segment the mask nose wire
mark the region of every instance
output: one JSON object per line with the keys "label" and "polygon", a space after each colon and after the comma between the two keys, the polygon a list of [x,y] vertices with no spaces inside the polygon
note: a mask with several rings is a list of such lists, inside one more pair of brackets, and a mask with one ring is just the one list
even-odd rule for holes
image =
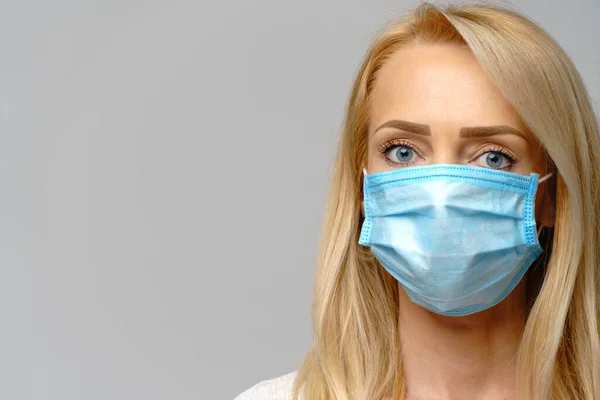
{"label": "mask nose wire", "polygon": [[[538,180],[538,184],[539,184],[545,181],[551,177],[552,175],[553,177],[553,173],[551,172]],[[363,168],[362,173],[363,171],[363,175],[368,175],[367,170],[366,168]]]}

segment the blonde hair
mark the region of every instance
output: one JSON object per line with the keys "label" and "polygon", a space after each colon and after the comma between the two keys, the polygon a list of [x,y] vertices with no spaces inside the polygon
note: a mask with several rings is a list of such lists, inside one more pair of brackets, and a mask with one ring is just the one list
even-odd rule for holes
{"label": "blonde hair", "polygon": [[455,43],[467,45],[481,65],[545,148],[556,172],[551,197],[555,207],[555,228],[550,230],[550,256],[543,259],[543,283],[529,312],[518,355],[519,399],[600,399],[600,288],[597,268],[600,258],[600,141],[597,118],[579,74],[566,54],[549,35],[532,21],[512,10],[491,5],[435,6],[425,2],[408,16],[392,24],[381,33],[368,51],[357,75],[349,98],[331,184],[314,285],[313,306],[314,345],[299,368],[294,387],[294,399],[301,394],[304,400],[396,399],[405,396],[398,328],[398,288],[396,280],[384,270],[368,250],[357,243],[362,220],[360,211],[362,170],[367,160],[368,101],[378,70],[394,50],[407,43]]}

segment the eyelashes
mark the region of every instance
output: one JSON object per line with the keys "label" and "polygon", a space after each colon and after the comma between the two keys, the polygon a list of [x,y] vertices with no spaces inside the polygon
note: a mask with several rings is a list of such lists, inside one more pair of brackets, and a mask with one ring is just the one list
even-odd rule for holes
{"label": "eyelashes", "polygon": [[391,148],[399,146],[404,146],[410,148],[414,151],[415,151],[414,147],[407,141],[403,139],[392,139],[380,145],[378,151],[381,153],[387,153]]}
{"label": "eyelashes", "polygon": [[417,160],[405,161],[401,162],[392,160],[394,157],[389,155],[395,148],[399,149],[403,148],[408,150],[409,154],[420,156],[416,148],[407,141],[403,139],[393,139],[381,145],[378,150],[381,156],[388,165],[395,166],[408,166],[414,164]]}
{"label": "eyelashes", "polygon": [[[392,139],[381,144],[377,149],[380,157],[389,165],[393,167],[406,167],[415,164],[420,159],[424,159],[414,145],[405,139]],[[486,146],[479,150],[469,159],[469,163],[488,168],[502,170],[509,170],[519,161],[517,156],[506,147],[495,144]],[[411,156],[409,161],[406,158],[407,154]]]}

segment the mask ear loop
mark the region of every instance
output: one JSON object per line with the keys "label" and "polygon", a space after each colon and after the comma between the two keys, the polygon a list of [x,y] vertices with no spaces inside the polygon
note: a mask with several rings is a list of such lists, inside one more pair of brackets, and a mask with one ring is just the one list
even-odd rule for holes
{"label": "mask ear loop", "polygon": [[[550,178],[553,174],[552,172],[543,177],[544,178],[539,179],[538,184],[539,184],[545,181]],[[541,225],[540,226],[537,231],[538,237],[539,235],[544,227],[545,226]]]}
{"label": "mask ear loop", "polygon": [[537,232],[538,236],[539,236],[544,227],[543,225],[540,225],[538,229],[537,228]]}
{"label": "mask ear loop", "polygon": [[538,184],[539,184],[545,181],[550,178],[553,174],[552,172],[550,173],[543,177],[544,178],[539,179]]}

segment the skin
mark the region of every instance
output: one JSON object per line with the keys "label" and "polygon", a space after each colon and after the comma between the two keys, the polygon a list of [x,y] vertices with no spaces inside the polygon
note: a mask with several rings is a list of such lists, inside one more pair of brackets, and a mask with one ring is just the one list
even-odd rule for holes
{"label": "skin", "polygon": [[[411,166],[435,164],[464,164],[504,170],[524,175],[534,172],[545,175],[545,156],[539,143],[523,123],[517,113],[490,80],[466,46],[445,44],[415,44],[403,47],[394,53],[379,70],[373,90],[370,106],[367,173],[373,173]],[[411,302],[400,285],[400,325],[403,365],[408,399],[516,399],[516,352],[525,325],[526,286],[524,278],[514,291],[500,304],[482,312],[462,317],[448,317],[435,314]],[[546,183],[541,183],[536,200],[536,222],[553,227],[553,213],[546,205]],[[505,126],[481,137],[481,131],[472,131],[470,137],[462,137],[467,127]],[[414,133],[420,129],[388,122],[396,120],[428,125],[429,135]],[[502,151],[515,160],[512,165]]]}

